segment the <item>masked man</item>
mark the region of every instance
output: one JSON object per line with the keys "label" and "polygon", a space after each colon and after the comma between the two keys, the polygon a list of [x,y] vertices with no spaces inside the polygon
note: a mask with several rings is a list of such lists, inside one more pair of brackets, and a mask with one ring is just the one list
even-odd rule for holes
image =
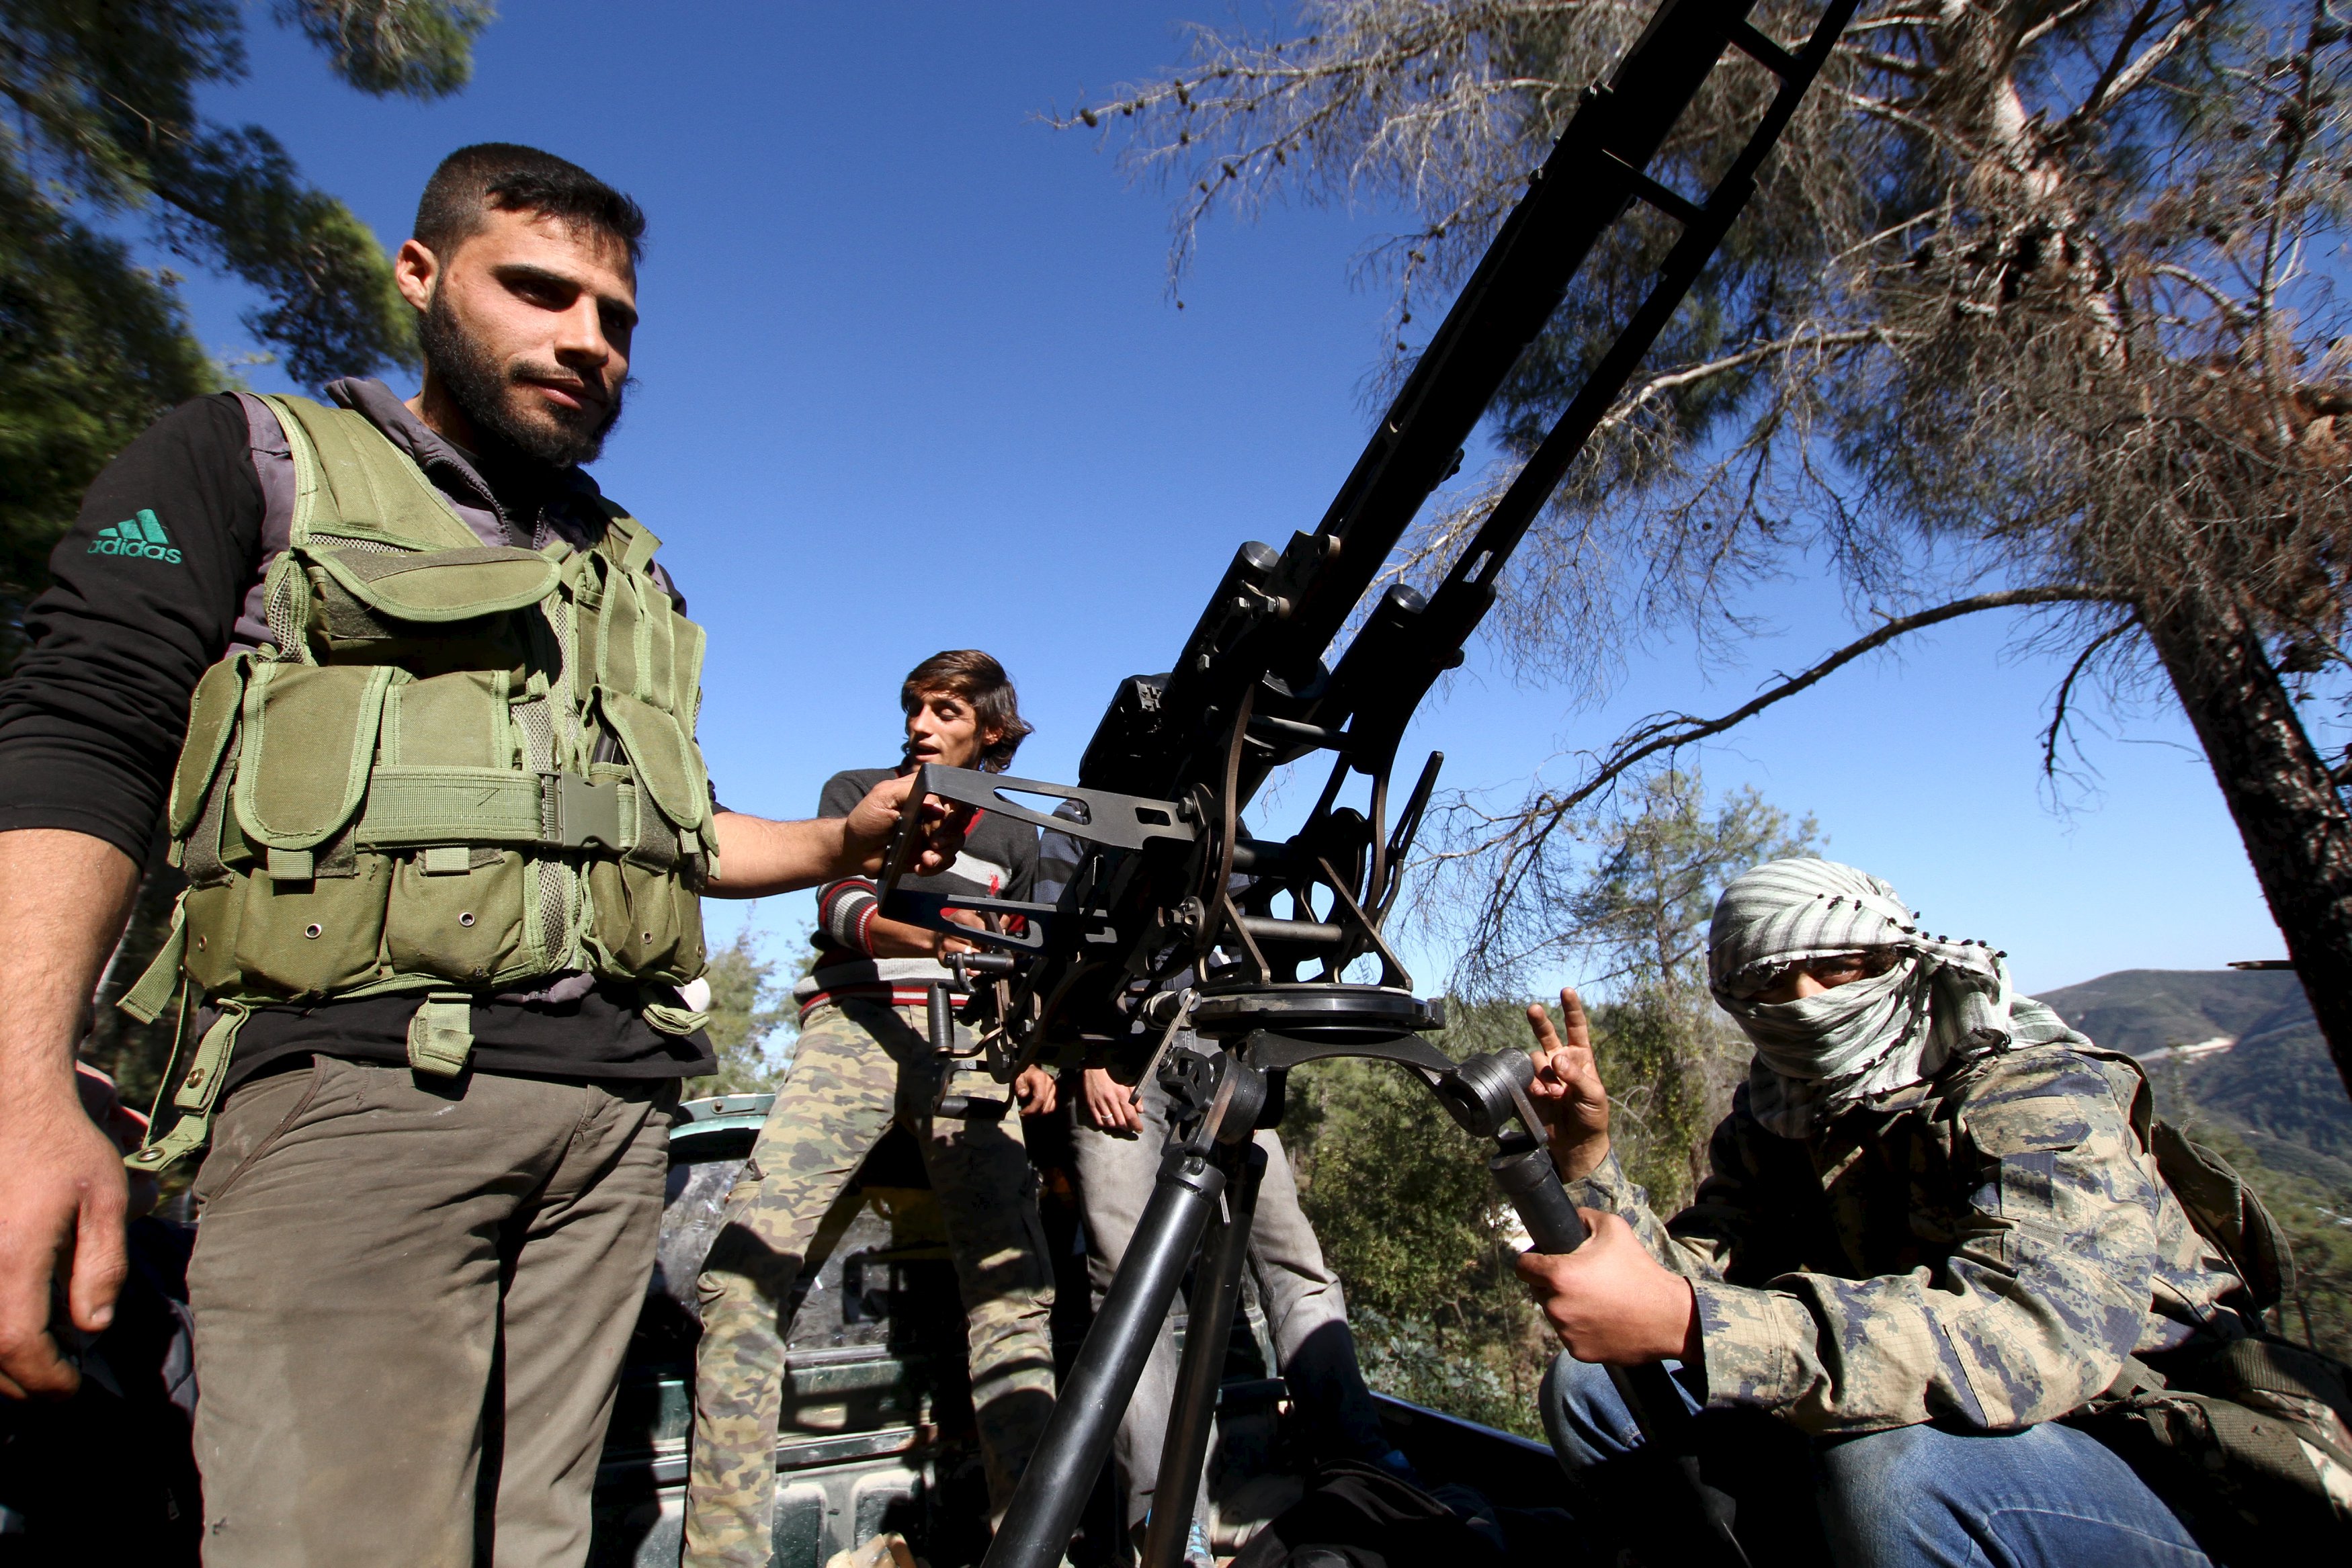
{"label": "masked man", "polygon": [[[1728,884],[1713,914],[1709,955],[1713,995],[1756,1046],[1750,1073],[1710,1145],[1710,1171],[1690,1207],[1661,1225],[1610,1151],[1608,1104],[1575,993],[1563,992],[1564,1034],[1531,1008],[1555,1161],[1592,1231],[1573,1255],[1524,1257],[1519,1267],[1567,1349],[1547,1383],[1543,1407],[1555,1448],[1592,1509],[1642,1541],[1642,1435],[1600,1368],[1647,1361],[1676,1362],[1711,1479],[1736,1497],[1751,1554],[1823,1531],[1837,1563],[2197,1564],[2246,1519],[2337,1535],[2324,1497],[2343,1427],[2326,1405],[2330,1371],[2315,1357],[2259,1337],[2258,1299],[2210,1216],[2194,1219],[2174,1186],[2186,1141],[2152,1120],[2146,1080],[2131,1058],[2095,1048],[2042,1004],[2012,994],[2001,953],[1928,935],[1889,884],[1850,867],[1811,859],[1757,867]],[[2164,1451],[2173,1416],[2192,1410],[2214,1430],[2264,1427],[2271,1476],[2265,1499],[2159,1494],[2103,1437],[2156,1477],[2229,1474],[2231,1455]]]}
{"label": "masked man", "polygon": [[[104,1328],[122,1270],[123,1161],[75,1103],[72,1066],[80,1018],[121,929],[159,820],[189,884],[169,945],[127,999],[145,1014],[193,998],[172,1131],[132,1161],[150,1172],[210,1141],[193,1189],[202,1218],[191,1268],[206,1562],[220,1565],[578,1564],[588,1552],[590,1493],[623,1355],[653,1263],[676,1082],[714,1065],[700,1023],[676,992],[703,967],[699,896],[757,897],[876,865],[908,786],[892,780],[826,821],[766,822],[716,807],[694,736],[704,638],[654,558],[657,539],[582,474],[620,413],[636,313],[639,208],[574,164],[528,148],[491,143],[454,152],[431,177],[394,277],[419,318],[424,387],[405,403],[375,381],[337,382],[332,402],[225,393],[184,405],[142,434],[95,482],[25,622],[29,646],[0,696],[0,925],[10,936],[0,1009],[0,1394],[63,1394],[76,1379],[58,1341]],[[936,819],[925,866],[954,854],[953,833]],[[65,1289],[70,1322],[48,1326],[52,1279]]]}
{"label": "masked man", "polygon": [[[776,1448],[793,1291],[823,1218],[894,1124],[913,1134],[938,1200],[967,1319],[971,1385],[993,1517],[1000,1520],[1054,1406],[1051,1275],[1020,1118],[983,1093],[971,1093],[961,1115],[938,1110],[950,1065],[934,1057],[928,1032],[928,988],[952,978],[945,958],[975,946],[963,938],[882,916],[873,882],[853,877],[820,890],[816,965],[795,990],[802,1010],[792,1069],[730,1198],[698,1287],[702,1318],[684,1560],[690,1568],[760,1568],[771,1560]],[[1014,685],[994,657],[970,649],[941,653],[916,666],[901,685],[907,755],[899,767],[838,773],[821,793],[821,816],[852,811],[882,783],[927,763],[1003,772],[1030,727],[1020,716]],[[1035,830],[985,810],[971,820],[961,853],[938,874],[903,879],[908,892],[1031,899],[1039,860]],[[1052,1110],[1052,1079],[1034,1068],[1013,1085],[1025,1114]]]}

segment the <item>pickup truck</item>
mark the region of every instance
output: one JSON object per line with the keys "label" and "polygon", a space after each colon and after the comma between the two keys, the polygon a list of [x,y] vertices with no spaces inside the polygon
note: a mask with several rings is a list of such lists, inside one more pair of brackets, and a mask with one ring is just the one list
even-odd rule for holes
{"label": "pickup truck", "polygon": [[[834,1554],[894,1531],[932,1568],[976,1563],[986,1548],[986,1504],[964,1372],[964,1330],[956,1285],[919,1154],[904,1131],[894,1131],[877,1149],[822,1228],[812,1251],[823,1263],[806,1283],[790,1337],[771,1568],[822,1568]],[[727,1195],[772,1099],[755,1093],[687,1102],[671,1133],[671,1166],[657,1267],[635,1334],[606,1446],[596,1496],[593,1568],[675,1568],[679,1552],[692,1404],[695,1278]],[[1286,1467],[1283,1384],[1271,1372],[1271,1348],[1254,1304],[1244,1309],[1249,1333],[1235,1332],[1220,1399],[1213,1490],[1220,1552],[1301,1494],[1303,1480]],[[1486,1496],[1522,1509],[1558,1504],[1562,1477],[1544,1445],[1381,1396],[1383,1422],[1425,1479],[1471,1481]],[[1089,1323],[1083,1242],[1063,1124],[1048,1116],[1028,1124],[1033,1156],[1042,1174],[1041,1212],[1055,1255],[1056,1350],[1066,1369]],[[1107,1568],[1133,1561],[1118,1529],[1115,1480],[1107,1464],[1068,1554],[1074,1568]]]}

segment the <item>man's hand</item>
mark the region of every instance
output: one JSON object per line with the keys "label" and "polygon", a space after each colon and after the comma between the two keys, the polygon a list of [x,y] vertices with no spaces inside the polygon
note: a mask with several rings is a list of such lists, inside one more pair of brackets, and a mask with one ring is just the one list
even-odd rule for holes
{"label": "man's hand", "polygon": [[92,1334],[106,1328],[126,1267],[122,1228],[127,1186],[120,1151],[83,1110],[73,1058],[101,967],[122,929],[138,882],[138,868],[128,856],[101,840],[62,830],[26,829],[0,832],[0,930],[8,933],[11,960],[0,972],[0,1396],[66,1396],[79,1385],[78,1371],[62,1357],[51,1327],[56,1296],[74,1327]]}
{"label": "man's hand", "polygon": [[[761,898],[877,871],[913,781],[910,775],[883,781],[845,817],[781,822],[725,810],[713,813],[710,829],[719,851],[719,873],[703,889],[707,896],[734,899]],[[950,867],[959,854],[972,812],[928,797],[921,810],[917,849],[907,869],[909,875],[933,875]]]}
{"label": "man's hand", "polygon": [[1702,1349],[1695,1295],[1687,1281],[1654,1261],[1623,1218],[1605,1212],[1580,1208],[1591,1235],[1575,1252],[1564,1255],[1522,1254],[1515,1267],[1562,1343],[1577,1360],[1601,1364],[1627,1365],[1672,1358],[1697,1365]]}
{"label": "man's hand", "polygon": [[1560,994],[1564,1030],[1555,1028],[1547,1009],[1531,1003],[1527,1012],[1535,1044],[1536,1075],[1528,1093],[1549,1126],[1554,1162],[1564,1182],[1581,1179],[1601,1165],[1610,1151],[1608,1098],[1597,1071],[1587,1014],[1574,988],[1563,988]]}
{"label": "man's hand", "polygon": [[51,1328],[52,1298],[58,1281],[66,1280],[65,1303],[74,1326],[90,1334],[101,1332],[112,1319],[114,1300],[127,1271],[123,1228],[128,1186],[121,1151],[82,1112],[77,1100],[67,1098],[39,1110],[24,1106],[0,1121],[0,1168],[9,1174],[0,1185],[0,1396],[63,1397],[79,1387],[79,1371],[62,1356]]}
{"label": "man's hand", "polygon": [[1047,1114],[1054,1111],[1057,1103],[1057,1091],[1055,1077],[1044,1068],[1033,1064],[1017,1075],[1013,1083],[1013,1092],[1021,1107],[1021,1114],[1025,1117]]}
{"label": "man's hand", "polygon": [[[935,930],[930,933],[932,939],[932,956],[943,966],[950,955],[976,953],[982,950],[980,944],[942,930]],[[987,930],[986,919],[977,912],[949,909],[940,912],[941,918],[952,924],[973,929]]]}
{"label": "man's hand", "polygon": [[[944,965],[951,954],[979,952],[980,945],[951,933],[877,916],[870,922],[865,934],[873,957],[925,957]],[[940,912],[944,919],[971,928],[982,928],[982,916],[969,911],[949,910]]]}
{"label": "man's hand", "polygon": [[[898,824],[918,775],[910,773],[878,783],[843,820],[843,874],[871,874],[882,871],[885,852]],[[935,797],[926,797],[919,811],[917,852],[906,870],[909,876],[928,876],[946,870],[957,858],[974,813],[971,807],[952,806]]]}
{"label": "man's hand", "polygon": [[1132,1088],[1117,1081],[1107,1069],[1089,1067],[1082,1073],[1082,1095],[1086,1114],[1094,1126],[1106,1133],[1131,1137],[1139,1135],[1144,1124],[1140,1111],[1132,1100]]}

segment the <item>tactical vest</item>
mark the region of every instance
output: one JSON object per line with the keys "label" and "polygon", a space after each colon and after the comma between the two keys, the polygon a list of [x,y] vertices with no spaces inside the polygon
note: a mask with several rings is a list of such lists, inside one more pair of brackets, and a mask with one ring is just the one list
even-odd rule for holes
{"label": "tactical vest", "polygon": [[[131,1157],[134,1168],[157,1169],[202,1144],[239,1027],[256,1006],[421,992],[407,1053],[417,1071],[454,1076],[470,1054],[469,1002],[516,983],[573,970],[649,988],[689,981],[705,967],[698,892],[716,869],[709,781],[694,736],[704,638],[648,570],[659,540],[619,508],[601,500],[608,524],[592,549],[484,547],[418,467],[360,413],[270,395],[294,459],[296,497],[288,549],[269,566],[263,594],[274,645],[227,654],[199,679],[167,806],[173,860],[189,880],[167,945],[121,1006],[145,1022],[160,1016],[184,976],[182,1015],[193,992],[217,1011],[173,1097],[184,1114],[170,1134]],[[657,1028],[682,1035],[705,1021],[648,990],[645,1016]]]}

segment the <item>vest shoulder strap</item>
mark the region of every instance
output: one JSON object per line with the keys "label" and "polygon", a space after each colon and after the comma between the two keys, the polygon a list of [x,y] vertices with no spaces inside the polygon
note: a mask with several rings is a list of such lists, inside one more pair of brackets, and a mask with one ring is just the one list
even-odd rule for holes
{"label": "vest shoulder strap", "polygon": [[296,466],[297,485],[289,543],[304,546],[314,532],[348,537],[379,537],[408,547],[433,549],[474,548],[480,543],[418,467],[362,413],[281,393],[262,396],[278,415]]}
{"label": "vest shoulder strap", "polygon": [[610,551],[624,569],[632,571],[642,571],[653,559],[662,542],[652,531],[616,504],[599,496],[595,503],[607,519]]}

